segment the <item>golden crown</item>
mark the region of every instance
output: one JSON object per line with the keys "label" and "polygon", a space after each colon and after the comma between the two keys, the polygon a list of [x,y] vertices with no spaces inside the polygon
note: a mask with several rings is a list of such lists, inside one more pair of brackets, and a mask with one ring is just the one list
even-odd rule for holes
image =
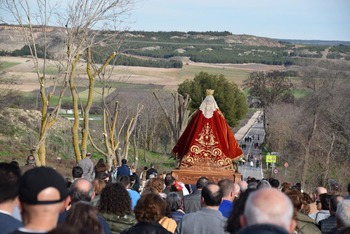
{"label": "golden crown", "polygon": [[207,95],[213,95],[214,94],[214,90],[212,89],[207,89],[206,92]]}

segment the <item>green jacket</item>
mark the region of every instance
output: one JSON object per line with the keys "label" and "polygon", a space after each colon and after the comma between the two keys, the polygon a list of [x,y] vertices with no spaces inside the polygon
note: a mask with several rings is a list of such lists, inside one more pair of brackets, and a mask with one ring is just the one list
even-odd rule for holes
{"label": "green jacket", "polygon": [[314,220],[312,219],[308,216],[300,212],[297,212],[296,218],[297,226],[296,230],[298,234],[321,234],[321,232],[319,228],[317,226]]}
{"label": "green jacket", "polygon": [[129,228],[133,226],[137,221],[134,215],[133,214],[127,215],[122,216],[114,214],[101,213],[100,215],[104,217],[106,221],[110,226],[110,230],[112,234],[118,234],[124,230]]}

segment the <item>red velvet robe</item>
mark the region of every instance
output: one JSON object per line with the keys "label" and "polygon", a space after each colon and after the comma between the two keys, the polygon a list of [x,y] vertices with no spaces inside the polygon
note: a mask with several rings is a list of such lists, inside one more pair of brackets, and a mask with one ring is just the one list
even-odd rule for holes
{"label": "red velvet robe", "polygon": [[211,118],[206,118],[203,114],[201,110],[197,111],[191,120],[175,146],[172,150],[176,157],[181,161],[180,168],[184,169],[199,170],[220,170],[225,169],[229,170],[233,169],[233,165],[232,160],[241,158],[244,155],[235,138],[224,117],[219,109],[215,109]]}

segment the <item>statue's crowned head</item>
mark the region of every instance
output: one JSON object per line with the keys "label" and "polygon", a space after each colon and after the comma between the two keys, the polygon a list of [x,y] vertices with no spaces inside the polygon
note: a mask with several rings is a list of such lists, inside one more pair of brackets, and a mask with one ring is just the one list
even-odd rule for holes
{"label": "statue's crowned head", "polygon": [[207,95],[213,95],[214,94],[214,90],[212,89],[207,89],[206,92]]}

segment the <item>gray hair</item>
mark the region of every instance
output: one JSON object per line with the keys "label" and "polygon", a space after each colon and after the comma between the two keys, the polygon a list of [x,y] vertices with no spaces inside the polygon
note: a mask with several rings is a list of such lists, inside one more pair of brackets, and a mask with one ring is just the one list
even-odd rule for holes
{"label": "gray hair", "polygon": [[267,188],[271,188],[271,187],[270,183],[266,180],[260,180],[258,184],[257,185],[257,189]]}
{"label": "gray hair", "polygon": [[182,199],[178,193],[176,192],[171,192],[167,195],[166,200],[171,211],[175,211],[182,207]]}
{"label": "gray hair", "polygon": [[346,199],[339,203],[337,207],[336,214],[337,219],[342,227],[349,227],[350,225],[350,200],[348,200]]}
{"label": "gray hair", "polygon": [[[290,199],[286,195],[274,188],[264,188],[254,192],[250,194],[246,202],[244,213],[248,226],[256,224],[274,224],[289,230],[290,225],[293,218],[293,205]],[[269,201],[265,201],[266,198],[260,196],[264,193],[268,192],[269,193],[274,192],[278,192],[282,195],[275,199],[278,199],[285,204],[282,205],[278,200],[274,203],[276,205],[271,207],[272,199]],[[272,193],[271,196],[275,196]]]}

